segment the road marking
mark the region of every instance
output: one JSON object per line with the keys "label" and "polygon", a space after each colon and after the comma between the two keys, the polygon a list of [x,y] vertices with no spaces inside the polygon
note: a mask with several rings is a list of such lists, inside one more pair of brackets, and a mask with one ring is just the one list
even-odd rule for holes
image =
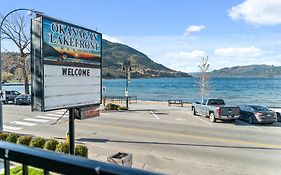
{"label": "road marking", "polygon": [[213,124],[200,118],[200,117],[192,115],[193,117],[206,123],[207,123],[207,124],[212,126]]}
{"label": "road marking", "polygon": [[140,132],[148,134],[152,134],[163,135],[174,137],[182,137],[186,139],[187,138],[191,138],[199,140],[210,141],[214,142],[229,143],[236,144],[249,145],[258,147],[262,147],[276,149],[281,149],[281,145],[276,145],[264,143],[260,143],[256,142],[239,140],[223,138],[213,137],[203,136],[187,134],[171,132],[163,131],[149,130],[145,129],[133,128],[124,127],[112,125],[108,125],[104,124],[103,125],[90,123],[89,125],[93,126],[94,127],[103,128],[108,127],[106,128],[117,129],[122,130],[126,132],[131,131]]}
{"label": "road marking", "polygon": [[38,122],[42,123],[49,122],[49,120],[40,119],[32,118],[26,118],[23,120],[27,121]]}
{"label": "road marking", "polygon": [[4,131],[11,130],[13,130],[17,131],[23,129],[19,127],[15,127],[4,125],[3,126]]}
{"label": "road marking", "polygon": [[33,126],[38,125],[36,123],[32,123],[19,121],[12,121],[14,122],[10,122],[10,123],[18,125],[29,126]]}
{"label": "road marking", "polygon": [[262,129],[261,128],[254,126],[245,122],[239,121],[241,120],[235,120],[238,122],[245,125],[258,129]]}
{"label": "road marking", "polygon": [[[65,113],[65,112],[66,111],[52,111],[57,114],[61,114],[61,115]],[[66,112],[67,115],[69,113],[67,112]]]}
{"label": "road marking", "polygon": [[179,117],[180,118],[176,118],[177,121],[186,121],[186,120]]}
{"label": "road marking", "polygon": [[149,113],[153,115],[155,118],[159,120],[160,119],[153,111],[149,111]]}
{"label": "road marking", "polygon": [[[49,116],[60,117],[63,115],[61,114],[55,114],[49,113],[51,114],[45,114]],[[70,117],[66,114],[62,117],[66,118],[67,116],[67,118]]]}
{"label": "road marking", "polygon": [[55,117],[43,116],[36,116],[34,117],[44,119],[57,120],[58,118],[59,117]]}

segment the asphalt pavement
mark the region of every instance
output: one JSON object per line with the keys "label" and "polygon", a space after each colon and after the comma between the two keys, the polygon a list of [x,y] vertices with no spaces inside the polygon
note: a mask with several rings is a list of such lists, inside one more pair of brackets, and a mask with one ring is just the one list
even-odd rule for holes
{"label": "asphalt pavement", "polygon": [[[272,175],[281,173],[281,123],[277,123],[270,125],[251,125],[244,121],[238,120],[234,122],[221,122],[213,123],[207,118],[199,116],[193,116],[189,105],[185,104],[184,107],[174,106],[169,106],[165,103],[141,102],[134,104],[130,104],[130,110],[121,112],[115,111],[110,111],[102,112],[100,117],[83,120],[75,120],[75,136],[77,144],[86,144],[89,148],[89,158],[102,161],[106,161],[106,157],[122,151],[133,155],[133,167],[169,174],[214,174],[218,175],[222,174],[226,175],[231,174]],[[53,124],[66,110],[51,111],[49,112],[31,112],[30,106],[16,106],[11,104],[9,105],[3,105],[4,113],[4,130],[14,132],[64,140],[68,127],[68,113],[57,123]]]}

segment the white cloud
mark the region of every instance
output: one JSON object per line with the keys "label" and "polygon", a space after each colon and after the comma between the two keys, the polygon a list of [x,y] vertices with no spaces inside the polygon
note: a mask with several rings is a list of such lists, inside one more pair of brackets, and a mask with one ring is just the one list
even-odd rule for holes
{"label": "white cloud", "polygon": [[281,1],[279,0],[247,0],[242,3],[232,7],[232,8],[228,10],[228,14],[232,19],[237,20],[243,20],[248,23],[255,25],[274,25],[281,24]]}
{"label": "white cloud", "polygon": [[242,58],[249,57],[258,57],[262,55],[262,50],[253,46],[249,47],[237,47],[221,48],[215,49],[214,54],[218,56],[225,57],[244,57]]}
{"label": "white cloud", "polygon": [[109,36],[104,34],[102,36],[103,40],[104,39],[111,42],[116,43],[122,43],[118,38]]}
{"label": "white cloud", "polygon": [[187,28],[186,29],[185,34],[190,34],[195,32],[199,32],[204,29],[207,28],[203,25],[192,25]]}

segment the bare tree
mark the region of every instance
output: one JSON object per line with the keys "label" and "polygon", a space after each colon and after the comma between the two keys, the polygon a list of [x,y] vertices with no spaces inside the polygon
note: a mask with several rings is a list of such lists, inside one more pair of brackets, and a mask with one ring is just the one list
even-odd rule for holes
{"label": "bare tree", "polygon": [[[11,41],[15,44],[18,49],[19,53],[14,55],[15,56],[19,58],[13,63],[17,66],[16,67],[21,69],[24,81],[25,89],[25,93],[29,95],[29,84],[28,77],[30,70],[28,64],[30,52],[30,37],[28,25],[29,20],[27,19],[25,15],[18,13],[16,13],[7,18],[6,19],[4,23],[2,28],[3,38],[0,39],[7,39]],[[1,15],[2,20],[3,19],[3,15]]]}
{"label": "bare tree", "polygon": [[209,68],[210,64],[208,62],[208,55],[206,58],[202,57],[199,67],[200,69],[200,73],[198,78],[199,90],[202,100],[206,97],[208,93],[210,88],[209,81],[210,80],[209,73]]}

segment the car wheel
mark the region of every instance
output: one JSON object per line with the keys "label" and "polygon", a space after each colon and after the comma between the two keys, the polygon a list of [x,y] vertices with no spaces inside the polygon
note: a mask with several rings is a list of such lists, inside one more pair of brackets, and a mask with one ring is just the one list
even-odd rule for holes
{"label": "car wheel", "polygon": [[253,124],[254,122],[253,118],[254,117],[250,116],[248,122],[250,123],[248,124]]}
{"label": "car wheel", "polygon": [[193,108],[193,115],[197,115],[195,108]]}
{"label": "car wheel", "polygon": [[4,104],[8,104],[9,101],[7,97],[6,100],[5,99]]}
{"label": "car wheel", "polygon": [[209,117],[212,122],[216,122],[216,119],[214,113],[211,113]]}

